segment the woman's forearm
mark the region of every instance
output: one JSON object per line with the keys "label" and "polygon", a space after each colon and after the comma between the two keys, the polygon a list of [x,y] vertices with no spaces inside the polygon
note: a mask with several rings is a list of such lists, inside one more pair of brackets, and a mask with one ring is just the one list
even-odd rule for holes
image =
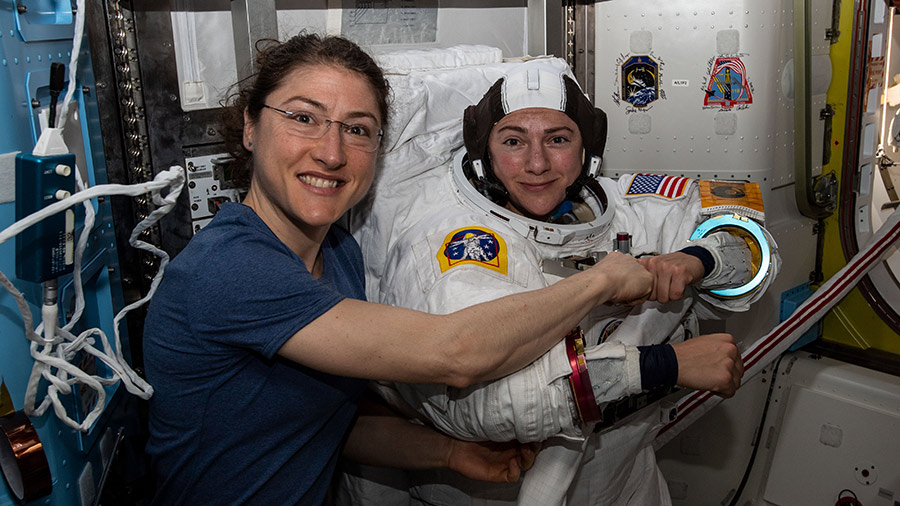
{"label": "woman's forearm", "polygon": [[428,427],[423,426],[391,414],[360,413],[345,443],[343,455],[351,460],[362,464],[386,467],[409,469],[421,469],[445,467],[450,449],[450,439]]}
{"label": "woman's forearm", "polygon": [[442,383],[458,387],[504,376],[530,363],[562,339],[592,309],[603,302],[628,302],[644,300],[652,289],[652,277],[637,261],[626,255],[612,253],[595,266],[543,289],[512,295],[480,304],[446,315],[433,315],[411,310],[345,299],[296,333],[278,352],[284,357],[321,371],[345,376],[412,383]]}
{"label": "woman's forearm", "polygon": [[[460,386],[501,377],[517,370],[531,362],[559,341],[597,305],[608,302],[624,303],[641,301],[649,294],[652,287],[651,275],[631,257],[613,252],[597,265],[589,270],[564,279],[547,288],[510,296],[470,307],[447,316],[459,319],[459,346],[463,349],[449,356],[461,360],[455,367],[464,372],[458,380],[448,384]],[[494,336],[490,348],[493,352],[476,351],[475,347],[482,346],[485,336]],[[487,322],[486,326],[476,327],[466,323],[473,321]]]}

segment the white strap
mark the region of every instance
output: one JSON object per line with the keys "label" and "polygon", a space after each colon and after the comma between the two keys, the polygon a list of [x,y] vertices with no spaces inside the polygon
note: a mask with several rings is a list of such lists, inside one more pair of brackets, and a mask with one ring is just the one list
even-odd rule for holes
{"label": "white strap", "polygon": [[[745,371],[742,383],[747,382],[776,359],[838,302],[887,254],[900,236],[900,209],[892,213],[864,249],[860,251],[836,274],[825,283],[790,316],[745,350],[742,355]],[[658,449],[670,441],[693,422],[721,402],[722,398],[708,392],[695,391],[679,400],[677,404],[678,418],[661,429],[654,442],[654,447]]]}

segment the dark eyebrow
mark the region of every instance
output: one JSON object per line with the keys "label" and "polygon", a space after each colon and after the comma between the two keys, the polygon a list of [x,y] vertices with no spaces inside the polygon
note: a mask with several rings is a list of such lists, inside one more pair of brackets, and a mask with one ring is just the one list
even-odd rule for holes
{"label": "dark eyebrow", "polygon": [[[509,130],[523,134],[527,134],[528,130],[525,128],[518,125],[505,125],[498,129],[496,133],[500,133],[506,130]],[[562,125],[564,126],[559,126],[547,128],[543,132],[544,135],[557,133],[562,131],[575,133],[572,128]]]}
{"label": "dark eyebrow", "polygon": [[[328,112],[326,106],[317,100],[303,96],[295,96],[288,99],[283,103],[290,104],[297,101],[302,102],[316,109],[322,113]],[[356,111],[350,113],[341,120],[364,118],[369,118],[373,120],[377,126],[380,124],[375,115],[366,111]],[[290,105],[284,105],[285,109],[291,112],[296,112],[292,110]]]}
{"label": "dark eyebrow", "polygon": [[[321,103],[313,99],[307,97],[301,96],[295,96],[287,99],[283,104],[290,104],[294,102],[299,101],[304,103],[312,107],[321,111],[325,111],[326,110],[325,106]],[[288,105],[283,106],[288,110],[290,110],[290,106]]]}
{"label": "dark eyebrow", "polygon": [[528,133],[526,129],[517,125],[504,125],[497,130],[498,134],[508,130],[523,134]]}
{"label": "dark eyebrow", "polygon": [[558,133],[563,131],[568,132],[574,133],[576,131],[571,128],[567,126],[558,126],[560,127],[555,127],[546,129],[544,132],[546,134]]}

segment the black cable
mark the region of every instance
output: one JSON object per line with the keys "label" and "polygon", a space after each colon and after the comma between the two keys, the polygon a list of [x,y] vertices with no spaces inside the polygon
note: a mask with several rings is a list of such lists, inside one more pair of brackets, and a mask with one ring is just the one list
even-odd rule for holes
{"label": "black cable", "polygon": [[780,363],[785,355],[781,355],[775,364],[772,373],[770,384],[756,436],[756,443],[753,445],[753,449],[743,476],[741,481],[729,505],[730,506],[736,506],[739,499],[748,480],[760,445],[768,409],[770,405],[771,400],[775,385],[777,373]]}
{"label": "black cable", "polygon": [[[848,489],[842,489],[838,494],[837,506],[859,506],[860,504],[857,495],[852,490]],[[852,495],[852,503],[851,498],[847,497],[843,497],[845,492]]]}
{"label": "black cable", "polygon": [[113,465],[117,459],[121,444],[125,436],[124,431],[124,427],[120,427],[116,434],[112,449],[109,454],[109,459],[103,469],[92,506],[100,506],[104,490]]}
{"label": "black cable", "polygon": [[55,129],[56,119],[56,111],[58,98],[64,86],[65,76],[65,67],[62,63],[54,62],[50,68],[50,78],[49,87],[50,101],[48,119],[48,126]]}

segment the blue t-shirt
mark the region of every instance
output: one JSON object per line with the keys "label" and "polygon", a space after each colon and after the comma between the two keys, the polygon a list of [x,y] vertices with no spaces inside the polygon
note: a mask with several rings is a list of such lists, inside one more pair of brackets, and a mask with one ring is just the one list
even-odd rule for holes
{"label": "blue t-shirt", "polygon": [[301,259],[277,238],[251,208],[240,204],[226,204],[207,227],[198,233],[168,267],[158,292],[152,299],[145,324],[144,349],[147,378],[156,391],[150,401],[149,440],[147,448],[157,480],[156,505],[204,504],[321,505],[328,487],[343,439],[353,418],[366,381],[322,373],[281,358],[276,353],[291,336],[346,297],[365,299],[363,263],[359,246],[349,234],[333,225],[322,245],[324,272],[320,279],[314,279]]}

